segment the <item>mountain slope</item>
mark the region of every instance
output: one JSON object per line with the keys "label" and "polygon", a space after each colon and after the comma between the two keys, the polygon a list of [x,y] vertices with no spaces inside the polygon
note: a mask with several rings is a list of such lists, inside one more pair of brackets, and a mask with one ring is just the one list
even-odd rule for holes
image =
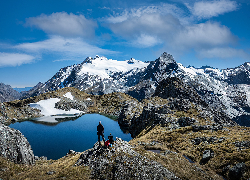
{"label": "mountain slope", "polygon": [[16,99],[19,99],[21,96],[21,94],[15,90],[9,85],[5,85],[4,83],[0,83],[0,102],[3,102],[12,101]]}

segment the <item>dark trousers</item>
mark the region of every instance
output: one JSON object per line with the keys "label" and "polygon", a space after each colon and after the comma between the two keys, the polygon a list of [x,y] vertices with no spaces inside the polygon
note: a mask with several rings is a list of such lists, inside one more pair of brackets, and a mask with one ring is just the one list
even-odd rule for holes
{"label": "dark trousers", "polygon": [[98,141],[100,145],[100,136],[102,136],[102,138],[105,144],[105,139],[103,134],[98,134]]}

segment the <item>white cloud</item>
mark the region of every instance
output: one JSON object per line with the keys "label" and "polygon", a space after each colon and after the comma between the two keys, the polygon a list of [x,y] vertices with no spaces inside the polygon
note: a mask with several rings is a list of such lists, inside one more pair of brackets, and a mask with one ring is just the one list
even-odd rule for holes
{"label": "white cloud", "polygon": [[65,12],[58,12],[50,15],[41,14],[40,16],[36,17],[31,17],[26,19],[26,26],[34,26],[44,31],[49,34],[59,35],[69,37],[78,36],[85,37],[89,37],[94,36],[94,32],[96,27],[97,27],[97,23],[91,20],[86,19],[83,15],[76,15],[71,13],[69,14]]}
{"label": "white cloud", "polygon": [[201,58],[219,58],[223,59],[238,58],[250,59],[250,54],[246,53],[244,50],[240,49],[236,49],[228,47],[226,48],[216,48],[200,50],[198,56]]}
{"label": "white cloud", "polygon": [[189,3],[193,5],[186,4],[182,0],[180,1],[188,7],[189,11],[185,11],[177,6],[170,4],[164,3],[157,6],[152,6],[129,9],[126,9],[122,12],[118,13],[114,13],[108,17],[102,19],[112,31],[116,35],[128,41],[128,44],[140,48],[152,47],[161,43],[168,52],[175,52],[178,54],[182,54],[189,51],[193,51],[201,58],[227,58],[239,56],[243,58],[248,58],[249,56],[244,50],[234,49],[231,45],[237,45],[238,38],[231,32],[229,28],[217,22],[208,21],[204,23],[197,23],[197,19],[207,19],[237,10],[239,6],[237,2],[228,0],[211,0],[203,1],[197,0],[189,1]]}
{"label": "white cloud", "polygon": [[83,41],[82,38],[66,38],[59,36],[50,36],[52,37],[46,40],[32,43],[25,43],[14,46],[14,48],[34,53],[57,53],[67,58],[65,59],[78,58],[83,58],[87,56],[99,54],[113,54],[117,53],[117,52],[104,49],[89,44]]}
{"label": "white cloud", "polygon": [[113,31],[113,33],[125,39],[129,42],[128,44],[141,48],[145,48],[154,46],[158,44],[162,44],[164,41],[168,41],[173,38],[175,34],[182,28],[182,26],[178,18],[167,12],[173,12],[172,7],[174,10],[173,6],[167,8],[171,10],[165,11],[159,7],[152,6],[147,8],[133,9],[129,11],[125,10],[121,15],[113,16],[109,17],[107,20],[109,28]]}
{"label": "white cloud", "polygon": [[34,61],[35,57],[30,55],[17,53],[6,53],[0,52],[0,67],[2,66],[6,67],[4,66],[21,66],[19,65],[30,63]]}
{"label": "white cloud", "polygon": [[117,34],[126,38],[132,38],[132,40],[135,36],[139,36],[142,34],[152,34],[152,36],[164,36],[168,35],[169,36],[178,29],[181,27],[179,20],[170,14],[165,15],[161,15],[156,13],[151,14],[147,14],[145,13],[138,17],[136,17],[130,18],[122,22],[111,24],[110,25],[111,30],[116,34]]}
{"label": "white cloud", "polygon": [[125,9],[123,12],[119,13],[114,13],[114,15],[110,15],[109,17],[105,17],[103,20],[104,22],[116,24],[114,23],[120,23],[129,19],[138,18],[144,15],[145,14],[158,14],[165,15],[170,14],[179,19],[180,21],[185,22],[186,20],[186,19],[183,14],[184,14],[184,11],[176,6],[172,4],[162,3],[164,4],[162,4],[158,6],[144,6],[139,8]]}
{"label": "white cloud", "polygon": [[158,39],[156,37],[144,34],[141,34],[140,36],[133,41],[132,40],[132,45],[135,47],[141,48],[145,48],[154,46],[158,44],[159,44],[163,43]]}
{"label": "white cloud", "polygon": [[[129,41],[133,45],[141,48],[150,47],[154,46],[158,44],[164,43],[166,47],[176,50],[177,49],[181,51],[183,50],[198,49],[210,48],[214,46],[225,46],[233,44],[237,41],[237,39],[226,26],[223,26],[218,23],[214,22],[209,22],[197,24],[191,24],[191,19],[188,24],[187,21],[183,21],[183,12],[176,7],[172,5],[164,4],[162,7],[152,6],[145,8],[133,9],[129,11],[125,10],[121,15],[111,16],[107,19],[110,28],[115,34],[120,36]],[[164,12],[164,8],[166,9]]]}
{"label": "white cloud", "polygon": [[193,6],[194,7],[189,6],[186,2],[187,7],[189,8],[193,15],[197,17],[199,19],[206,19],[223,14],[229,12],[234,11],[238,9],[238,5],[235,1],[225,0],[215,0],[211,1],[203,1],[195,2]]}
{"label": "white cloud", "polygon": [[176,34],[176,38],[175,38],[173,43],[174,43],[176,47],[185,49],[196,48],[196,49],[209,48],[216,46],[224,46],[235,43],[237,39],[226,26],[223,26],[218,23],[215,23],[207,22],[205,23],[197,24],[190,26],[185,27],[180,33]]}

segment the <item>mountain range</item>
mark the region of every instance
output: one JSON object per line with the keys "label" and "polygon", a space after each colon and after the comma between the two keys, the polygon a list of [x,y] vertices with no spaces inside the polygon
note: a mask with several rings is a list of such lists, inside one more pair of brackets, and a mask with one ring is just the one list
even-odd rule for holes
{"label": "mountain range", "polygon": [[[60,166],[56,170],[54,164],[62,164],[73,169],[66,177],[78,177],[76,171],[88,165],[95,179],[109,179],[114,176],[118,179],[132,177],[136,174],[145,177],[156,174],[158,179],[162,179],[158,174],[160,168],[160,175],[172,179],[163,167],[173,172],[177,179],[250,179],[250,143],[249,139],[250,129],[249,115],[250,111],[249,100],[249,69],[250,63],[245,63],[235,68],[221,70],[206,66],[200,68],[190,67],[185,67],[181,64],[176,62],[170,54],[164,52],[156,61],[144,62],[133,59],[122,61],[111,60],[104,57],[86,58],[82,63],[62,68],[50,79],[44,83],[39,83],[28,91],[22,93],[22,100],[0,103],[0,128],[3,132],[1,136],[3,157],[7,157],[14,162],[34,163],[34,156],[28,143],[22,135],[5,126],[12,122],[27,120],[32,118],[45,116],[44,120],[54,118],[53,124],[70,119],[60,119],[55,115],[62,114],[73,114],[72,110],[82,113],[99,113],[116,119],[124,132],[130,133],[133,139],[128,143],[117,138],[112,149],[95,146],[91,149],[87,150],[82,153],[75,153],[72,149],[66,156],[55,161],[46,169],[53,169],[54,176],[47,172],[50,177],[62,177],[65,168]],[[22,179],[33,177],[47,177],[43,166],[51,161],[42,160],[45,164],[41,164],[38,156],[31,176],[31,169],[21,171],[23,173],[11,172],[15,168],[9,167],[4,171],[0,171],[0,176],[14,174],[13,178],[22,175]],[[7,87],[11,90],[11,86],[3,85],[3,89]],[[155,161],[154,165],[150,164],[151,160]],[[19,139],[19,141],[11,141],[11,139]],[[0,159],[5,164],[10,164],[5,161]],[[14,154],[25,154],[19,156]]]}
{"label": "mountain range", "polygon": [[[32,97],[46,92],[53,91],[66,87],[74,87],[89,94],[96,95],[100,95],[115,92],[123,92],[139,100],[140,101],[146,98],[150,98],[154,94],[157,87],[162,80],[172,77],[176,77],[180,79],[189,86],[195,89],[203,101],[205,101],[210,107],[223,112],[231,119],[242,125],[248,125],[250,112],[250,63],[245,63],[235,68],[229,68],[220,70],[208,66],[204,66],[200,68],[190,67],[185,67],[181,64],[176,62],[171,54],[164,52],[156,61],[144,62],[132,58],[129,60],[123,61],[119,61],[97,56],[95,58],[87,57],[82,63],[62,68],[50,79],[44,83],[39,82],[37,85],[28,91],[22,93],[22,99]],[[21,97],[16,94],[16,98]]]}

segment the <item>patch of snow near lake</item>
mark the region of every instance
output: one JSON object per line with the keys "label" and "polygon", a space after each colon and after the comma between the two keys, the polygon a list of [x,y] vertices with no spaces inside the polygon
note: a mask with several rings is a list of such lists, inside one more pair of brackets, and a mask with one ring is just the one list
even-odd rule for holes
{"label": "patch of snow near lake", "polygon": [[56,115],[61,114],[59,115],[66,114],[64,115],[73,114],[79,114],[83,112],[75,109],[71,109],[70,111],[60,110],[62,109],[57,109],[55,108],[55,104],[61,100],[58,98],[50,98],[52,99],[42,100],[36,103],[32,103],[31,102],[30,107],[36,108],[40,110],[41,110],[41,114],[45,116],[49,116]]}
{"label": "patch of snow near lake", "polygon": [[74,98],[71,93],[72,92],[68,92],[63,96],[72,100],[74,99]]}

